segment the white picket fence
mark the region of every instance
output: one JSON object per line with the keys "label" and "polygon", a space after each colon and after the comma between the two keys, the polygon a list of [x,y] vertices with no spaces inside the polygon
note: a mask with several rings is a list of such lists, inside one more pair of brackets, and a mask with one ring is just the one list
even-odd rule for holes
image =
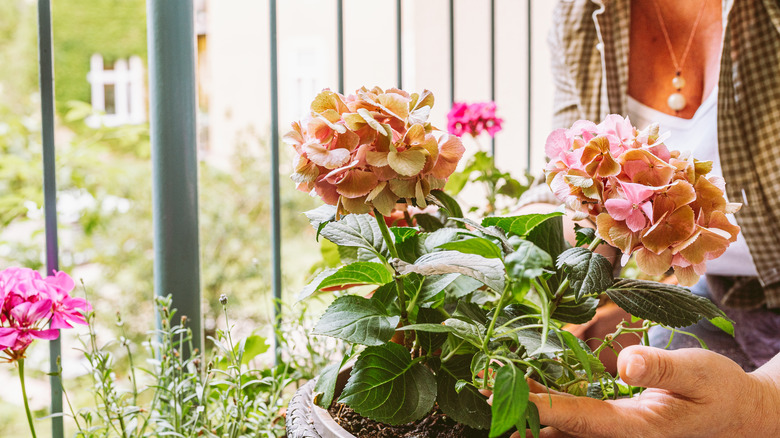
{"label": "white picket fence", "polygon": [[[105,70],[103,56],[99,54],[93,54],[90,60],[90,71],[86,77],[91,85],[91,103],[95,114],[87,118],[87,124],[92,127],[105,126],[116,126],[126,124],[138,124],[146,121],[145,102],[144,71],[143,62],[140,57],[132,56],[128,60],[122,59],[115,61],[113,69]],[[107,94],[110,94],[110,87],[113,87],[113,106],[110,99],[107,102]]]}

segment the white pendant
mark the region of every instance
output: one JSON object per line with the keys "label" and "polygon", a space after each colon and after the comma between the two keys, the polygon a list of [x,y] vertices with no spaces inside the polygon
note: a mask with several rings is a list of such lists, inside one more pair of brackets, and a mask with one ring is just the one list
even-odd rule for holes
{"label": "white pendant", "polygon": [[685,85],[686,83],[685,79],[680,76],[675,76],[672,80],[672,84],[674,88],[678,90],[682,89]]}
{"label": "white pendant", "polygon": [[685,108],[687,103],[685,97],[680,93],[674,93],[669,96],[667,101],[667,105],[674,111],[680,111]]}

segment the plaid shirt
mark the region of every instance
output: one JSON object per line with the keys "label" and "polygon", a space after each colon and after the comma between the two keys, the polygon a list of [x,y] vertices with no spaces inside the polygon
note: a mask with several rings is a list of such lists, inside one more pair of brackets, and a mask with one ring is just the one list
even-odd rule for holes
{"label": "plaid shirt", "polygon": [[[727,306],[747,308],[765,305],[770,308],[780,308],[780,0],[723,0],[724,34],[718,89],[718,130],[719,152],[729,199],[744,203],[741,211],[736,215],[759,274],[759,279],[745,277],[728,278],[731,285],[722,304]],[[555,10],[553,27],[549,39],[556,92],[554,104],[554,127],[569,127],[578,119],[601,120],[609,113],[625,114],[627,106],[630,0],[561,0]]]}

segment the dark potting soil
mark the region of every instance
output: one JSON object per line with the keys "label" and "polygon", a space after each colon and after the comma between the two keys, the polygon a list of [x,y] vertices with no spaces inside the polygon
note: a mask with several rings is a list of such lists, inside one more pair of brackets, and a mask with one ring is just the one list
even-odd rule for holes
{"label": "dark potting soil", "polygon": [[[346,405],[333,402],[328,411],[338,424],[358,438],[487,438],[489,435],[488,431],[474,429],[456,422],[441,412],[437,405],[427,416],[415,422],[397,426],[393,426],[378,422],[362,417]],[[508,433],[504,435],[507,437],[512,433]]]}

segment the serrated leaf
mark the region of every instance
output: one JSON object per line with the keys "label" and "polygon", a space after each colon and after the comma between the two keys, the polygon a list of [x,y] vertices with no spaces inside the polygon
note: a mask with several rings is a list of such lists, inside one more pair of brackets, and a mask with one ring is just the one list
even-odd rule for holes
{"label": "serrated leaf", "polygon": [[575,228],[576,240],[575,246],[580,247],[578,246],[589,245],[594,240],[596,236],[595,229],[587,227],[583,227],[575,224]]}
{"label": "serrated leaf", "polygon": [[[487,402],[486,397],[479,392],[474,386],[465,384],[466,380],[471,378],[470,365],[472,357],[465,356],[455,356],[443,364],[437,374],[437,403],[444,413],[456,421],[476,429],[489,429],[491,421],[491,409]],[[458,390],[459,382],[464,382]]]}
{"label": "serrated leaf", "polygon": [[420,236],[419,245],[420,246],[419,251],[421,255],[439,251],[437,248],[441,245],[445,243],[458,240],[460,230],[452,228],[443,228],[430,233],[424,233]]}
{"label": "serrated leaf", "polygon": [[500,436],[511,428],[515,426],[515,422],[525,414],[527,404],[530,391],[524,375],[518,368],[511,364],[507,364],[497,370],[493,391],[493,403],[491,408],[492,418],[490,429],[490,437],[492,438]]}
{"label": "serrated leaf", "polygon": [[393,280],[392,274],[385,265],[377,263],[367,262],[356,262],[340,268],[335,272],[322,280],[316,289],[322,289],[332,287],[338,287],[352,285],[364,285],[368,284],[383,285]]}
{"label": "serrated leaf", "polygon": [[398,315],[390,315],[386,307],[376,300],[355,296],[344,296],[336,299],[326,310],[315,327],[314,333],[338,338],[349,342],[372,346],[384,344],[390,340],[400,319]]}
{"label": "serrated leaf", "polygon": [[480,255],[487,258],[501,258],[502,254],[501,249],[493,242],[487,239],[479,237],[477,237],[445,243],[437,247],[444,250],[454,250],[463,253]]}
{"label": "serrated leaf", "polygon": [[454,273],[466,275],[479,281],[498,292],[502,292],[505,284],[504,275],[504,266],[500,259],[490,259],[474,254],[465,254],[455,251],[442,251],[422,255],[413,265],[399,260],[394,262],[396,270],[403,275],[414,272],[425,276]]}
{"label": "serrated leaf", "polygon": [[565,323],[578,324],[583,324],[592,320],[595,315],[599,302],[598,298],[588,297],[580,302],[574,300],[561,302],[550,317],[552,318]]}
{"label": "serrated leaf", "polygon": [[552,268],[553,264],[552,259],[548,253],[531,242],[523,240],[514,252],[506,256],[504,262],[507,274],[510,278],[519,280],[536,278],[544,273],[547,268]]}
{"label": "serrated leaf", "polygon": [[679,328],[694,324],[703,318],[716,321],[726,332],[733,333],[733,326],[730,319],[708,299],[695,295],[688,290],[678,286],[642,280],[626,279],[618,279],[605,293],[619,306],[631,314],[641,318],[656,322],[672,327]]}
{"label": "serrated leaf", "polygon": [[613,266],[606,258],[599,254],[593,252],[586,248],[576,247],[568,249],[559,255],[557,259],[556,266],[567,274],[570,286],[573,290],[576,299],[581,300],[584,295],[598,294],[604,291],[612,285],[613,281]]}
{"label": "serrated leaf", "polygon": [[389,254],[387,247],[375,218],[368,214],[350,214],[337,221],[328,223],[322,230],[321,235],[337,245],[349,247],[354,247],[368,251],[381,259],[385,260]]}
{"label": "serrated leaf", "polygon": [[487,217],[482,220],[482,226],[486,227],[491,226],[496,226],[502,229],[509,235],[526,236],[533,228],[542,223],[551,217],[562,216],[563,212],[554,212],[546,214],[531,214],[519,216],[507,217]]}
{"label": "serrated leaf", "polygon": [[436,396],[437,388],[436,379],[430,370],[421,364],[412,362],[409,352],[402,346],[392,343],[366,348],[357,360],[339,401],[348,405],[359,414],[368,418],[393,425],[403,424],[421,418],[432,409]]}
{"label": "serrated leaf", "polygon": [[445,191],[441,190],[431,190],[430,195],[434,197],[435,203],[446,210],[448,216],[453,217],[463,217],[463,213],[461,208],[455,199],[448,195]]}

